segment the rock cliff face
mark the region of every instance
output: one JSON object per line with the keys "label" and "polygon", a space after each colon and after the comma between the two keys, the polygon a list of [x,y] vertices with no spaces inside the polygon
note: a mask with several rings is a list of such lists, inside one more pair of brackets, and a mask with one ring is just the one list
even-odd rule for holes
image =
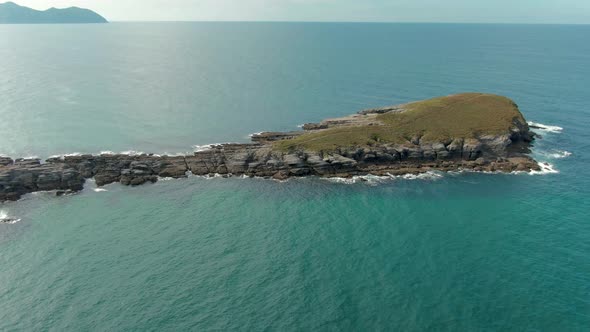
{"label": "rock cliff face", "polygon": [[[0,157],[0,201],[19,199],[22,195],[33,192],[55,190],[59,194],[82,190],[85,179],[94,178],[98,186],[119,182],[124,185],[137,185],[156,182],[160,177],[181,178],[190,175],[241,175],[271,178],[281,180],[293,177],[314,175],[324,177],[349,177],[357,175],[395,175],[424,173],[431,170],[446,171],[464,170],[506,172],[539,170],[539,165],[527,155],[534,134],[530,131],[524,119],[518,119],[504,132],[496,134],[482,133],[477,137],[463,137],[447,138],[440,141],[423,139],[424,135],[417,135],[401,142],[382,142],[375,140],[366,144],[345,144],[328,150],[311,148],[291,143],[311,135],[341,127],[357,129],[361,126],[379,126],[377,119],[365,117],[393,112],[402,112],[398,106],[390,108],[365,111],[343,120],[330,120],[317,124],[306,125],[306,131],[283,133],[263,133],[252,136],[253,143],[216,145],[207,150],[184,156],[131,155],[113,154],[69,156],[49,159],[42,163],[39,159],[27,160]],[[284,143],[292,144],[285,148]]]}

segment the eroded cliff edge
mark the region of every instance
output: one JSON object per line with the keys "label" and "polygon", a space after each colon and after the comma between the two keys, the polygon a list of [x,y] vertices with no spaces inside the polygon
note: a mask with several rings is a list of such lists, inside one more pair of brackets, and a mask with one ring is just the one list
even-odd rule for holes
{"label": "eroded cliff edge", "polygon": [[15,200],[30,192],[57,190],[58,194],[82,190],[85,179],[94,178],[98,186],[119,182],[125,185],[139,185],[149,182],[156,182],[161,177],[181,178],[190,175],[241,175],[285,179],[296,176],[349,177],[357,175],[396,175],[421,173],[433,170],[446,171],[462,170],[511,172],[539,170],[539,164],[528,155],[534,136],[515,103],[506,97],[477,93],[465,93],[384,108],[366,110],[347,117],[327,120],[314,124],[305,124],[302,131],[279,133],[268,132],[254,135],[251,143],[212,145],[209,149],[185,156],[133,155],[116,154],[80,155],[51,158],[42,163],[39,159],[17,160],[0,156],[0,201]]}

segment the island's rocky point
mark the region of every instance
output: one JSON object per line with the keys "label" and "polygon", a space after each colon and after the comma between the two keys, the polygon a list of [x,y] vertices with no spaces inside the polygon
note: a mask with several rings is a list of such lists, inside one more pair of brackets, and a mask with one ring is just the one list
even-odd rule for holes
{"label": "island's rocky point", "polygon": [[98,186],[119,182],[124,185],[137,185],[156,182],[160,178],[182,178],[191,175],[211,175],[215,174],[264,177],[282,180],[289,178],[313,175],[323,177],[350,177],[358,175],[392,175],[417,174],[435,170],[444,172],[462,170],[497,172],[532,171],[540,169],[539,164],[528,155],[534,136],[515,103],[506,97],[477,93],[466,93],[384,108],[367,110],[344,118],[327,120],[314,124],[306,124],[301,131],[282,133],[267,132],[254,135],[251,143],[212,145],[209,149],[182,156],[162,156],[150,154],[132,155],[121,154],[77,155],[50,158],[43,162],[38,159],[15,159],[0,156],[0,201],[16,200],[28,193],[40,191],[56,191],[58,195],[82,190],[86,179],[94,178]]}

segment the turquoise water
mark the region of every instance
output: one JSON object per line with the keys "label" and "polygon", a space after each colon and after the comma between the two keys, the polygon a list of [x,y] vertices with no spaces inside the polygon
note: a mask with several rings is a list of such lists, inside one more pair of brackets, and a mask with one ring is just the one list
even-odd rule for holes
{"label": "turquoise water", "polygon": [[0,153],[15,156],[46,156],[70,152],[126,151],[175,152],[190,151],[193,145],[247,140],[248,134],[264,130],[292,130],[299,124],[368,108],[464,91],[501,93],[515,99],[528,120],[563,129],[543,130],[534,152],[538,159],[550,163],[554,171],[538,175],[436,174],[420,179],[377,179],[350,184],[318,179],[297,179],[282,183],[259,179],[188,178],[134,188],[111,185],[100,191],[90,182],[82,194],[57,198],[47,193],[31,194],[19,202],[2,204],[0,213],[21,218],[19,223],[0,226],[0,330],[297,330],[586,331],[590,325],[590,219],[587,212],[590,183],[587,170],[589,145],[590,47],[588,26],[375,24],[194,23],[124,23],[93,26],[0,26]]}

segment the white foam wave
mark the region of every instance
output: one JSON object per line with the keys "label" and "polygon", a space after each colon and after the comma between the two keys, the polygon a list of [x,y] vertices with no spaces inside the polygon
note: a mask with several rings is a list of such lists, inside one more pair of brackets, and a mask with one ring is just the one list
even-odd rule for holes
{"label": "white foam wave", "polygon": [[232,174],[228,174],[222,175],[218,173],[202,175],[196,175],[189,171],[186,173],[188,178],[197,178],[211,180],[211,179],[226,178],[232,177]]}
{"label": "white foam wave", "polygon": [[[11,219],[11,220],[3,222],[5,224],[15,224],[21,221],[21,219]],[[1,218],[0,220],[2,220]]]}
{"label": "white foam wave", "polygon": [[50,156],[49,159],[56,158],[58,158],[62,160],[66,157],[70,157],[81,156],[82,154],[83,153],[75,152],[74,153],[60,154]]}
{"label": "white foam wave", "polygon": [[[136,156],[147,155],[147,153],[140,151],[130,150],[118,152],[118,153],[113,151],[107,150],[103,150],[105,151],[101,151],[96,155],[121,155]],[[63,159],[66,157],[70,157],[81,156],[87,153],[75,152],[73,152],[73,153],[59,154],[52,155],[48,158],[58,158]],[[162,155],[156,154],[151,154],[154,156],[159,157]]]}
{"label": "white foam wave", "polygon": [[441,178],[445,175],[439,172],[429,171],[428,172],[417,174],[408,174],[397,176],[389,175],[392,177],[396,178],[400,178],[408,180],[436,180]]}
{"label": "white foam wave", "polygon": [[102,188],[94,188],[93,191],[96,192],[106,192],[109,190]]}
{"label": "white foam wave", "polygon": [[7,212],[3,210],[0,210],[0,223],[9,224],[15,224],[22,220],[21,219],[15,218],[11,218],[9,217]]}
{"label": "white foam wave", "polygon": [[296,128],[303,128],[305,124],[300,124],[296,126],[298,127]]}
{"label": "white foam wave", "polygon": [[222,175],[218,173],[213,173],[215,174],[199,175],[193,175],[189,177],[195,177],[208,180],[217,179],[226,177],[227,178],[233,176],[230,174]]}
{"label": "white foam wave", "polygon": [[128,150],[130,151],[124,151],[120,152],[121,155],[136,156],[143,155],[147,153],[140,151]]}
{"label": "white foam wave", "polygon": [[545,162],[539,162],[539,167],[540,165],[541,170],[537,171],[531,171],[527,174],[532,175],[539,175],[554,174],[558,174],[559,172],[555,167],[555,166],[549,163]]}
{"label": "white foam wave", "polygon": [[572,153],[567,151],[557,150],[554,151],[549,153],[544,154],[547,156],[554,159],[561,159],[566,158],[572,155]]}
{"label": "white foam wave", "polygon": [[528,123],[529,126],[534,127],[536,127],[532,129],[535,130],[535,129],[551,133],[561,133],[563,130],[563,128],[558,126],[547,125],[530,121]]}
{"label": "white foam wave", "polygon": [[[185,179],[182,177],[178,178],[170,177],[158,177],[158,181],[167,181],[180,180]],[[195,175],[193,175],[191,171],[188,171],[184,173],[187,179],[188,178],[195,177]]]}
{"label": "white foam wave", "polygon": [[[464,174],[472,174],[470,173],[479,174],[516,174],[516,172],[508,173],[507,173],[500,171],[489,171],[468,169],[464,168],[460,168],[460,169],[452,171],[448,171],[447,174],[457,176]],[[525,173],[527,172],[522,172]]]}
{"label": "white foam wave", "polygon": [[211,150],[215,144],[208,144],[206,145],[194,145],[193,148],[194,152],[201,152]]}
{"label": "white foam wave", "polygon": [[337,177],[327,178],[323,178],[331,182],[345,184],[353,184],[361,182],[370,185],[375,185],[389,181],[401,179],[404,180],[427,180],[434,181],[440,179],[444,177],[443,173],[434,171],[429,171],[424,173],[416,174],[393,175],[388,173],[386,176],[367,175],[359,176],[354,176],[350,178]]}
{"label": "white foam wave", "polygon": [[146,154],[145,152],[132,150],[122,151],[118,153],[113,151],[107,150],[103,151],[100,151],[99,155],[120,155],[137,156]]}
{"label": "white foam wave", "polygon": [[350,178],[336,177],[333,177],[329,178],[321,178],[330,182],[336,183],[347,184],[353,184],[357,182],[355,178],[356,177]]}
{"label": "white foam wave", "polygon": [[237,144],[239,143],[231,142],[224,142],[222,143],[215,143],[203,145],[194,145],[193,147],[193,151],[196,152],[201,152],[211,150],[213,147],[221,145],[233,144]]}
{"label": "white foam wave", "polygon": [[255,133],[249,134],[248,137],[251,138],[253,137],[261,134],[265,132],[257,132]]}
{"label": "white foam wave", "polygon": [[193,154],[192,153],[182,152],[168,153],[170,152],[164,152],[164,153],[160,155],[161,154],[155,154],[152,156],[159,157],[163,156],[172,157],[181,157],[189,155]]}

